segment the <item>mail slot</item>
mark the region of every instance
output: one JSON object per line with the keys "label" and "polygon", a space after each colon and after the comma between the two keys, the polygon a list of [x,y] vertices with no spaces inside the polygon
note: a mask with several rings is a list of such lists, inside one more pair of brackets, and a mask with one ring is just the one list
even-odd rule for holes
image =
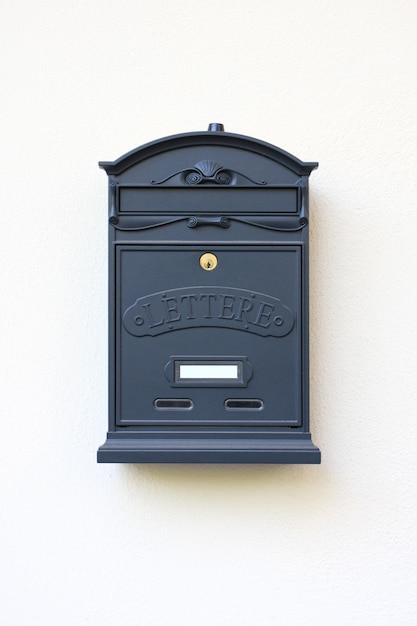
{"label": "mail slot", "polygon": [[208,131],[187,133],[160,139],[137,148],[113,162],[99,162],[109,181],[109,424],[106,442],[98,449],[98,462],[155,463],[320,463],[320,450],[312,443],[309,425],[308,312],[308,178],[317,163],[303,162],[279,148],[259,140],[223,131],[222,124],[210,124]]}

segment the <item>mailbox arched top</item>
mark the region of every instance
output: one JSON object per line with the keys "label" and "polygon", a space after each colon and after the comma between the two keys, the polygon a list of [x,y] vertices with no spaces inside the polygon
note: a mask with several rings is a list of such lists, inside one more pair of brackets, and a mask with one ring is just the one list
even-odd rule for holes
{"label": "mailbox arched top", "polygon": [[120,157],[114,161],[100,161],[99,166],[106,171],[108,175],[118,175],[148,159],[166,153],[171,150],[204,146],[217,146],[250,152],[272,160],[299,176],[309,176],[312,170],[318,167],[318,162],[304,162],[293,155],[278,147],[258,139],[238,134],[225,132],[201,131],[174,135],[158,139],[138,147]]}

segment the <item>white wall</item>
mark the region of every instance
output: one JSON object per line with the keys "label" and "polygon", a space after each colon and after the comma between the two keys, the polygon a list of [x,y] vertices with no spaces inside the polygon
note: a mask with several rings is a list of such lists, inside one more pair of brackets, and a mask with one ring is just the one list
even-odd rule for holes
{"label": "white wall", "polygon": [[[3,626],[126,626],[417,625],[416,562],[417,472],[416,399],[416,110],[417,5],[414,0],[259,0],[200,1],[14,0],[4,8],[1,21],[2,117],[1,379],[1,619]],[[114,159],[138,145],[169,134],[205,129],[209,121],[223,121],[227,130],[265,139],[306,160],[319,160],[320,168],[312,174],[311,341],[312,432],[323,453],[322,466],[146,466],[96,465],[95,453],[106,432],[106,258],[107,180],[96,161]]]}

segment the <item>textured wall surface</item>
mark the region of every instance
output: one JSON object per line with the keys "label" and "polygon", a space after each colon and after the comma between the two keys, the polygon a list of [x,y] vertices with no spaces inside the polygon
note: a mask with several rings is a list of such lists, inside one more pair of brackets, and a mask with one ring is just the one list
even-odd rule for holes
{"label": "textured wall surface", "polygon": [[[417,6],[414,0],[339,0],[181,1],[16,0],[4,7],[1,24],[2,104],[2,197],[0,402],[1,414],[1,624],[5,626],[166,626],[276,626],[322,625],[411,626],[417,624],[416,564],[417,472],[416,378],[416,176],[417,86],[415,77]],[[320,168],[311,175],[311,337],[312,433],[323,454],[322,466],[124,466],[95,464],[96,447],[104,441],[106,426],[106,258],[107,180],[96,161],[112,160],[140,144],[165,135],[205,129],[209,121],[222,121],[228,131],[250,135],[274,143],[304,160],[319,160]]]}

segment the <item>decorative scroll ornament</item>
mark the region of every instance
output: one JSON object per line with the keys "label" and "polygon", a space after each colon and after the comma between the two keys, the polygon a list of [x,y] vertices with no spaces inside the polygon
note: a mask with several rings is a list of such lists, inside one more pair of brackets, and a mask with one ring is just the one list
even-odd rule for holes
{"label": "decorative scroll ornament", "polygon": [[230,185],[236,182],[236,177],[240,176],[255,185],[266,185],[266,181],[255,181],[249,177],[243,174],[226,168],[221,164],[213,160],[202,160],[197,163],[193,167],[178,171],[159,181],[150,181],[154,185],[159,185],[164,183],[178,175],[182,174],[182,181],[189,185],[193,186],[201,184],[207,184]]}
{"label": "decorative scroll ornament", "polygon": [[283,232],[293,232],[301,230],[308,225],[308,219],[304,216],[300,217],[296,216],[262,216],[250,215],[246,217],[242,216],[185,216],[181,215],[172,217],[170,216],[148,216],[124,216],[114,222],[110,217],[110,223],[116,230],[123,231],[139,231],[156,228],[177,222],[186,221],[187,228],[195,228],[203,226],[217,226],[225,229],[230,227],[233,221],[238,222],[245,223],[249,225],[271,230]]}
{"label": "decorative scroll ornament", "polygon": [[197,185],[204,181],[216,183],[220,185],[229,185],[232,180],[232,175],[224,169],[221,164],[212,160],[203,160],[195,164],[196,171],[191,171],[185,175],[185,182],[190,185]]}

